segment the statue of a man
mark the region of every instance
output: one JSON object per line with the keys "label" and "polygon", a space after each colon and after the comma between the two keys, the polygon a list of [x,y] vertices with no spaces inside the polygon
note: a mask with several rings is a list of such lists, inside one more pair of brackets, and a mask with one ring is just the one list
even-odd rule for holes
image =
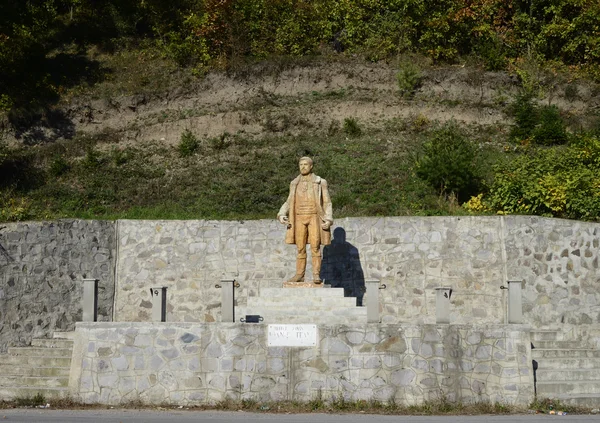
{"label": "statue of a man", "polygon": [[331,200],[329,194],[326,180],[312,173],[313,165],[312,159],[308,157],[302,157],[299,161],[300,175],[291,182],[289,196],[280,209],[277,216],[280,223],[287,225],[287,229],[285,241],[289,244],[296,244],[298,251],[296,266],[296,274],[289,282],[300,282],[304,281],[307,257],[306,247],[307,243],[311,245],[311,253],[313,273],[313,283],[321,284],[320,274],[321,264],[321,245],[328,245],[332,242],[330,228],[333,223]]}

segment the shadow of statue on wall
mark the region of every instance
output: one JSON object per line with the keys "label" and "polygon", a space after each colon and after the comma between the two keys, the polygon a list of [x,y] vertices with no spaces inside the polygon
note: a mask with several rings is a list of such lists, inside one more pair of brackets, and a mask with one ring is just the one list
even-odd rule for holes
{"label": "shadow of statue on wall", "polygon": [[324,247],[323,254],[321,272],[321,278],[326,284],[330,284],[332,288],[344,287],[344,297],[356,297],[358,306],[362,306],[363,298],[365,290],[365,281],[358,249],[354,246],[346,241],[346,231],[341,227],[337,227],[333,232],[333,238],[331,244]]}

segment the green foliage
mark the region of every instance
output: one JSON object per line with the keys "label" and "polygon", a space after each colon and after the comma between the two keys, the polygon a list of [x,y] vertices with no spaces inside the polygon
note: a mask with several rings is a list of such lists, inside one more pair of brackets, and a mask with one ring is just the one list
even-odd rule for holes
{"label": "green foliage", "polygon": [[501,40],[495,33],[494,35],[481,39],[476,45],[474,50],[483,60],[486,70],[493,71],[500,71],[506,69],[508,61],[506,52]]}
{"label": "green foliage", "polygon": [[489,208],[503,214],[529,214],[577,219],[592,220],[600,220],[600,140],[597,136],[581,135],[574,138],[568,146],[552,149],[537,149],[528,154],[523,154],[510,161],[504,162],[495,166],[495,175],[487,196],[482,197]]}
{"label": "green foliage", "polygon": [[49,168],[50,174],[56,177],[60,176],[64,174],[69,171],[70,167],[69,162],[65,158],[65,157],[61,155],[56,155],[52,161]]}
{"label": "green foliage", "polygon": [[405,62],[397,73],[396,76],[398,87],[402,95],[411,96],[420,85],[423,77],[419,66],[413,63],[409,62]]}
{"label": "green foliage", "polygon": [[510,136],[515,141],[522,141],[529,140],[536,144],[545,145],[557,145],[564,144],[568,141],[568,137],[565,125],[556,106],[538,106],[533,100],[533,96],[529,93],[524,93],[517,97],[510,110],[516,122],[511,129]]}
{"label": "green foliage", "polygon": [[478,159],[476,146],[461,134],[455,125],[449,125],[441,129],[433,132],[423,146],[423,154],[417,161],[415,165],[416,174],[439,192],[446,195],[453,194],[461,201],[465,201],[478,191],[482,183],[482,173]]}
{"label": "green foliage", "polygon": [[346,134],[352,137],[357,137],[361,135],[362,134],[362,130],[358,122],[355,118],[345,118],[344,120],[343,129]]}
{"label": "green foliage", "polygon": [[[152,44],[159,47],[164,55],[181,66],[191,66],[195,75],[202,75],[210,68],[228,68],[249,57],[260,58],[284,55],[301,56],[317,54],[327,50],[328,45],[339,52],[358,53],[372,61],[387,59],[406,52],[422,53],[436,61],[456,61],[461,55],[478,54],[488,70],[500,70],[510,65],[520,75],[526,89],[540,90],[539,68],[543,62],[551,60],[584,70],[598,79],[600,66],[599,2],[594,1],[568,0],[520,2],[500,0],[478,0],[466,2],[457,0],[343,0],[335,2],[327,0],[302,1],[248,0],[177,0],[171,2],[126,0],[82,1],[32,0],[7,2],[0,16],[0,111],[15,110],[18,116],[26,109],[46,108],[55,103],[66,88],[79,84],[92,84],[108,76],[82,53],[87,46],[96,46],[102,51],[113,51],[133,45]],[[402,70],[400,90],[409,93],[415,88],[415,74]]]}
{"label": "green foliage", "polygon": [[99,151],[92,147],[88,148],[85,156],[82,162],[83,167],[89,170],[94,170],[98,168],[102,165],[104,161],[102,155]]}
{"label": "green foliage", "polygon": [[567,134],[564,122],[563,122],[558,109],[555,105],[550,106],[544,106],[539,109],[539,123],[532,133],[533,139],[535,143],[543,145],[556,145],[565,144],[568,140]]}
{"label": "green foliage", "polygon": [[7,147],[4,142],[0,140],[0,168],[1,168],[4,162],[9,156],[9,151]]}
{"label": "green foliage", "polygon": [[183,157],[188,157],[194,155],[198,150],[200,146],[200,143],[196,136],[189,130],[185,130],[182,134],[177,148],[180,156]]}
{"label": "green foliage", "polygon": [[44,395],[39,392],[32,396],[26,395],[28,396],[18,396],[15,400],[16,405],[21,407],[30,406],[36,407],[37,406],[46,404],[46,400]]}
{"label": "green foliage", "polygon": [[523,93],[516,97],[515,101],[511,106],[510,111],[515,120],[515,125],[511,128],[510,137],[514,140],[521,140],[529,138],[538,122],[537,109],[536,105],[534,104],[532,95],[528,93]]}

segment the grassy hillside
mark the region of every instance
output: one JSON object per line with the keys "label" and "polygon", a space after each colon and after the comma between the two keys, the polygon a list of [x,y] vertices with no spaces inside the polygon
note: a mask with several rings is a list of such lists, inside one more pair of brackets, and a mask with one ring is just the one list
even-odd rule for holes
{"label": "grassy hillside", "polygon": [[[520,84],[507,74],[486,72],[478,67],[436,66],[415,57],[416,68],[403,64],[366,64],[360,60],[328,60],[265,62],[247,67],[229,76],[219,71],[199,80],[181,78],[177,89],[164,82],[163,88],[127,96],[122,81],[108,81],[83,90],[59,108],[71,118],[73,137],[63,137],[51,127],[29,129],[25,134],[33,139],[42,131],[47,140],[26,145],[12,137],[10,152],[2,161],[2,220],[41,219],[63,217],[110,218],[212,218],[241,219],[273,217],[286,196],[289,182],[297,173],[297,159],[306,154],[315,158],[315,171],[330,182],[336,216],[377,215],[421,215],[507,212],[532,213],[597,220],[597,190],[600,149],[593,132],[598,119],[590,107],[598,100],[597,86],[587,81],[576,81],[577,98],[566,95],[573,83],[556,86],[551,102],[562,106],[546,125],[541,118],[531,123],[518,120],[539,114],[549,101],[522,100]],[[553,151],[562,158],[579,145],[590,157],[582,169],[590,179],[587,187],[580,183],[568,201],[580,201],[584,195],[593,203],[581,205],[575,215],[567,207],[567,192],[560,191],[560,180],[527,194],[527,180],[539,186],[532,163],[561,164],[559,159],[548,161],[538,157]],[[556,178],[560,170],[540,168],[541,177]],[[502,178],[511,193],[503,197],[495,183]],[[541,130],[549,126],[550,135],[563,130],[566,137],[557,141]],[[120,68],[119,79],[136,78],[137,74]],[[407,91],[401,83],[408,83],[408,70],[418,73]],[[142,59],[145,66],[161,66],[162,59]],[[561,197],[545,206],[542,198],[547,194]],[[535,209],[515,208],[520,199]],[[506,180],[506,173],[522,178],[525,182]],[[518,162],[523,169],[510,169]]]}

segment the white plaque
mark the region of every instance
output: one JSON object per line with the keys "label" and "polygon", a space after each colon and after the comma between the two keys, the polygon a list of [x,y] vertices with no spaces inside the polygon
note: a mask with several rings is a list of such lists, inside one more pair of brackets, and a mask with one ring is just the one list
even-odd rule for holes
{"label": "white plaque", "polygon": [[280,346],[291,347],[309,347],[317,345],[317,326],[312,324],[268,324],[268,346],[276,347]]}

